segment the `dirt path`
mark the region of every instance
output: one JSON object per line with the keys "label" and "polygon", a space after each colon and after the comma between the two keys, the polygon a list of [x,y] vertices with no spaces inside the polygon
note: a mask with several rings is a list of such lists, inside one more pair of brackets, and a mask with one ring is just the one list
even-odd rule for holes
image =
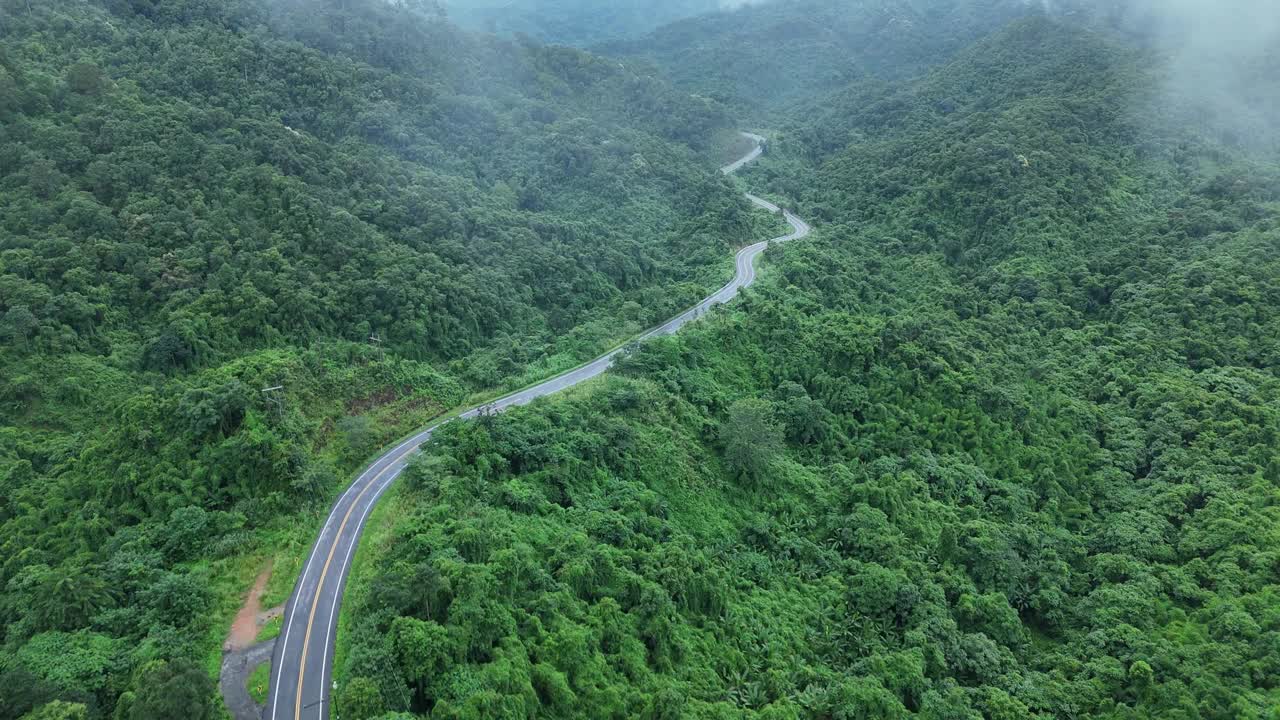
{"label": "dirt path", "polygon": [[253,700],[247,689],[247,681],[256,667],[263,662],[269,661],[275,644],[274,639],[255,645],[256,638],[263,624],[281,609],[277,608],[264,611],[261,606],[261,598],[272,573],[272,563],[268,562],[255,580],[234,620],[224,645],[219,684],[227,709],[235,720],[258,720],[263,710]]}
{"label": "dirt path", "polygon": [[257,577],[233,623],[223,649],[224,653],[246,649],[254,644],[260,628],[260,616],[262,612],[260,601],[272,571],[272,564],[268,563]]}

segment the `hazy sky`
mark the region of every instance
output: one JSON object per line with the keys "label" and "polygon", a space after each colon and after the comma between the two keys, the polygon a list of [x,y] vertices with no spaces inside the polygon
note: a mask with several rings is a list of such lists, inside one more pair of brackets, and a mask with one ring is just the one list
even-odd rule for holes
{"label": "hazy sky", "polygon": [[[1175,99],[1196,104],[1206,115],[1205,120],[1232,130],[1248,145],[1258,141],[1274,143],[1276,88],[1276,61],[1280,56],[1280,2],[1276,0],[1142,0],[1142,19],[1151,23],[1162,51],[1169,61],[1168,90]],[[1267,61],[1273,66],[1269,73],[1263,66]],[[1257,137],[1264,132],[1268,137]]]}
{"label": "hazy sky", "polygon": [[1193,108],[1198,121],[1208,129],[1231,132],[1244,145],[1274,148],[1280,141],[1280,97],[1276,77],[1280,76],[1280,0],[1022,0],[1029,5],[1038,5],[1051,14],[1077,15],[1082,13],[1119,23],[1119,29],[1142,36],[1157,50],[1164,63],[1154,69],[1164,76],[1162,100],[1181,108]]}

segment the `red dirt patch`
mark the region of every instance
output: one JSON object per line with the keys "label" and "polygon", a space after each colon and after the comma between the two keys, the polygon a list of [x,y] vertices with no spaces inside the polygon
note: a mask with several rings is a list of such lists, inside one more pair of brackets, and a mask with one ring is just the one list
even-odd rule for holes
{"label": "red dirt patch", "polygon": [[260,600],[271,574],[273,564],[269,562],[259,574],[247,595],[245,601],[234,620],[227,639],[223,647],[224,652],[240,650],[247,648],[254,644],[258,633],[259,625],[259,616],[262,611],[260,604]]}
{"label": "red dirt patch", "polygon": [[268,609],[258,613],[257,622],[259,629],[272,620],[282,617],[285,606],[284,604]]}
{"label": "red dirt patch", "polygon": [[438,415],[445,410],[444,406],[429,397],[419,395],[411,398],[398,407],[391,411],[390,416],[394,423],[403,422],[408,415],[421,413],[424,409],[428,411],[430,416]]}
{"label": "red dirt patch", "polygon": [[347,402],[346,408],[347,414],[356,415],[366,413],[375,408],[392,403],[411,392],[410,388],[399,389],[392,387],[384,387],[383,389],[361,398],[355,398]]}

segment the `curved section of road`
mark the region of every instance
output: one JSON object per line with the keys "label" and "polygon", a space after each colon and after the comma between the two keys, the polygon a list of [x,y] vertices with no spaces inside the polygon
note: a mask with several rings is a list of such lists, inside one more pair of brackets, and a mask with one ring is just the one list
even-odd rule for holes
{"label": "curved section of road", "polygon": [[[417,450],[443,422],[424,429],[385,453],[358,477],[334,505],[310,553],[285,610],[282,631],[272,656],[271,693],[263,713],[264,720],[322,720],[328,716],[337,617],[351,561],[367,518],[380,497],[403,470]],[[790,234],[748,246],[737,252],[735,276],[729,283],[697,305],[642,335],[640,340],[674,333],[712,308],[733,298],[741,288],[751,285],[756,279],[755,260],[769,245],[805,237],[812,231],[809,225],[791,213],[749,193],[746,197],[756,206],[782,215],[794,231]],[[531,403],[536,398],[553,394],[606,372],[621,348],[547,381],[461,413],[460,420]],[[729,175],[762,155],[764,138],[750,133],[742,134],[756,142],[752,152],[720,170]]]}

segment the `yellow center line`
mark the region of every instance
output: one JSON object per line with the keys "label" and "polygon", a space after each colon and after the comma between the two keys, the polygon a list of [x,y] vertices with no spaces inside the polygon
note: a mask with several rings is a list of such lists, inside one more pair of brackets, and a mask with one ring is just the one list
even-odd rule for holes
{"label": "yellow center line", "polygon": [[332,543],[314,594],[307,623],[299,668],[295,705],[295,720],[301,720],[303,686],[308,655],[309,642],[318,604],[324,585],[328,570],[348,521],[361,500],[368,491],[377,485],[379,480],[401,460],[416,448],[410,448],[398,456],[373,478],[352,502],[339,527]]}
{"label": "yellow center line", "polygon": [[[353,512],[367,492],[377,485],[378,481],[400,461],[419,446],[416,445],[407,449],[393,460],[368,483],[352,502],[339,527],[332,543],[316,587],[308,618],[299,668],[297,688],[295,702],[295,720],[301,720],[302,698],[309,643],[320,596],[323,589],[329,568],[344,531]],[[598,359],[587,364],[544,382],[546,384],[566,376],[582,367],[587,367],[602,358]],[[740,267],[745,252],[748,248],[738,253],[737,260]],[[746,161],[755,159],[759,154],[754,152]],[[502,399],[518,396],[522,390]],[[731,169],[725,168],[724,172],[733,172],[736,168]],[[325,688],[321,688],[322,695]],[[733,285],[733,280],[728,284]],[[693,310],[698,310],[696,305]],[[502,401],[498,400],[494,404]]]}

